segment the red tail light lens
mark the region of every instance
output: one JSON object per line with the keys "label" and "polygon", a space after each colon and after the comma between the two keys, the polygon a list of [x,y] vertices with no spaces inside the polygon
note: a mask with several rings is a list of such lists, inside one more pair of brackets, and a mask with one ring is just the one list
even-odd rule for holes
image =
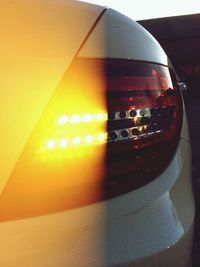
{"label": "red tail light lens", "polygon": [[106,199],[128,192],[146,184],[153,180],[167,167],[175,152],[178,143],[182,122],[182,104],[180,95],[175,81],[172,80],[168,67],[156,64],[129,60],[105,59],[93,59],[77,58],[72,64],[60,83],[42,115],[12,173],[9,182],[0,199],[0,220],[2,221],[51,213],[82,206]]}
{"label": "red tail light lens", "polygon": [[139,187],[151,181],[159,175],[167,166],[172,158],[177,146],[182,123],[182,101],[175,80],[170,73],[168,67],[160,65],[143,62],[137,62],[129,60],[107,60],[105,69],[107,85],[106,87],[108,118],[108,122],[107,126],[108,132],[108,140],[106,157],[107,169],[107,178],[105,182],[106,193],[106,197],[115,196]]}

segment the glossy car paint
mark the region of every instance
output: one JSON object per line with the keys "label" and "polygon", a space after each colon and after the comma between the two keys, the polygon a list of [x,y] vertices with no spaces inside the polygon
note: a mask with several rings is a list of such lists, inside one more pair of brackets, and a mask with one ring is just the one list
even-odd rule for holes
{"label": "glossy car paint", "polygon": [[108,9],[95,28],[96,29],[92,32],[84,46],[81,50],[79,56],[83,57],[104,58],[118,58],[139,60],[143,61],[156,62],[161,64],[168,65],[167,57],[165,53],[156,40],[142,27],[137,23],[133,21],[129,18],[111,9]]}
{"label": "glossy car paint", "polygon": [[29,137],[46,106],[58,83],[93,26],[104,8],[74,1],[56,1],[52,0],[48,1],[21,0],[17,2],[9,1],[3,3],[0,11],[1,19],[0,25],[1,39],[0,50],[1,64],[1,88],[4,88],[0,92],[0,117],[1,128],[7,130],[1,132],[0,145],[3,152],[0,156],[1,168],[0,191],[2,191],[12,170],[22,151]]}
{"label": "glossy car paint", "polygon": [[[153,264],[157,266],[188,266],[190,259],[190,253],[194,215],[194,204],[190,178],[191,178],[190,147],[185,117],[179,145],[175,154],[167,169],[155,180],[147,185],[134,191],[113,199],[68,211],[20,220],[0,223],[0,249],[1,253],[0,266],[6,267],[19,266],[35,266],[40,267],[49,266],[96,266],[143,266]],[[52,8],[46,9],[47,2],[42,6],[55,29],[49,28],[48,36],[56,40],[57,47],[50,39],[45,43],[40,55],[40,64],[36,64],[34,68],[39,78],[30,85],[30,74],[33,70],[33,64],[36,55],[32,51],[28,54],[32,59],[29,63],[18,60],[22,57],[23,51],[16,53],[17,58],[13,70],[9,68],[9,64],[3,69],[6,76],[2,84],[8,93],[1,92],[1,101],[7,105],[0,104],[5,109],[1,112],[2,120],[2,129],[9,129],[8,133],[2,136],[1,143],[5,151],[4,157],[0,156],[0,162],[6,167],[1,168],[1,185],[3,189],[10,172],[28,137],[44,108],[56,84],[82,44],[84,39],[103,10],[101,7],[84,4],[83,6],[75,2],[49,1],[54,4]],[[167,57],[156,41],[144,30],[140,26],[116,12],[108,9],[102,16],[78,54],[79,57],[104,57],[132,59],[167,64]],[[43,20],[41,4],[37,1],[35,14],[30,7],[30,1],[22,2],[28,10],[34,21],[36,15],[41,14],[40,20],[34,28],[34,32],[38,31]],[[17,89],[21,88],[22,82],[18,81],[16,72],[23,73],[27,69],[26,83],[21,91],[14,92],[12,84],[8,77],[13,77]],[[72,24],[73,20],[73,33],[77,37],[69,39],[70,31],[65,39],[64,29],[71,31],[71,27],[66,29],[65,24]],[[52,57],[42,55],[48,43],[54,46],[49,51],[53,51]],[[4,62],[12,62],[13,58],[9,54],[4,58]],[[55,75],[50,80],[47,87],[44,83],[55,70]],[[62,31],[61,38],[54,38],[57,31]],[[18,110],[21,105],[28,112],[24,114]],[[68,16],[69,10],[75,12],[70,21]],[[21,122],[21,128],[12,123],[13,120]],[[80,22],[80,15],[78,18],[74,14],[81,14],[83,23]],[[34,94],[36,85],[40,94]],[[37,112],[32,112],[36,104],[38,108]],[[7,12],[11,10],[15,13],[12,8],[7,6]],[[35,35],[34,43],[40,39]],[[56,27],[58,21],[64,23]],[[4,51],[6,51],[6,38],[4,44]],[[67,42],[71,50],[64,46]],[[10,122],[6,121],[9,113]],[[63,12],[63,20],[59,19]],[[38,69],[42,62],[42,69]],[[64,12],[63,5],[67,6]],[[50,67],[53,63],[53,72]],[[11,91],[16,94],[11,96]],[[57,49],[62,45],[63,49]],[[63,60],[64,50],[66,54]],[[26,90],[28,84],[29,92]],[[53,13],[56,7],[57,12]],[[43,29],[42,36],[46,29]],[[5,144],[10,144],[7,148]],[[10,50],[14,49],[14,45]]]}

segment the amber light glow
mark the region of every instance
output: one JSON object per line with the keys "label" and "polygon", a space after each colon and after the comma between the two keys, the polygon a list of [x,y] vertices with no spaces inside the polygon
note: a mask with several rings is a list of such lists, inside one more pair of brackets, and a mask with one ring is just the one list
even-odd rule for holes
{"label": "amber light glow", "polygon": [[92,114],[85,114],[82,116],[81,116],[77,114],[73,115],[70,117],[66,115],[61,115],[58,119],[58,123],[59,125],[63,125],[69,123],[73,124],[82,123],[80,122],[86,123],[94,121],[106,121],[107,119],[107,115],[102,113],[99,113],[94,115]]}
{"label": "amber light glow", "polygon": [[34,131],[10,178],[10,181],[1,199],[0,208],[3,207],[3,211],[0,216],[0,220],[4,220],[15,219],[51,213],[95,202],[102,198],[102,190],[101,185],[104,178],[104,166],[107,132],[106,128],[107,124],[107,118],[103,66],[81,66],[81,60],[77,59],[72,65],[68,72],[64,76],[54,93]]}
{"label": "amber light glow", "polygon": [[[96,144],[101,144],[105,142],[107,138],[107,133],[99,131],[103,128],[102,122],[107,121],[107,115],[102,113],[91,115],[93,114],[86,114],[82,116],[78,115],[73,115],[70,117],[66,115],[62,115],[58,118],[57,122],[57,126],[55,128],[55,132],[51,134],[54,136],[50,137],[52,138],[47,140],[45,145],[41,151],[45,152],[46,148],[50,150],[62,148],[77,147],[77,145]],[[87,124],[89,125],[83,125],[82,123]]]}

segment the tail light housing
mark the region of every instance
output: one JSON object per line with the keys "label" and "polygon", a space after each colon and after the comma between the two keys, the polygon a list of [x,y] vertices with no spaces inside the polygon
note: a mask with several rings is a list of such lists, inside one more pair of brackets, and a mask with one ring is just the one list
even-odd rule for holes
{"label": "tail light housing", "polygon": [[182,103],[180,94],[177,85],[175,75],[165,66],[157,64],[127,60],[113,60],[106,60],[105,74],[106,78],[106,93],[108,116],[107,128],[108,132],[108,140],[106,157],[107,171],[107,178],[105,181],[105,191],[107,197],[114,196],[137,188],[146,184],[156,178],[159,174],[163,172],[171,160],[175,152],[178,142],[180,134],[182,122]]}
{"label": "tail light housing", "polygon": [[41,215],[71,209],[117,196],[133,190],[150,182],[163,172],[171,160],[177,147],[182,124],[182,102],[175,78],[167,66],[151,63],[119,59],[102,59],[76,58],[60,82],[32,134],[10,177],[8,184],[0,199],[0,217],[1,221]]}

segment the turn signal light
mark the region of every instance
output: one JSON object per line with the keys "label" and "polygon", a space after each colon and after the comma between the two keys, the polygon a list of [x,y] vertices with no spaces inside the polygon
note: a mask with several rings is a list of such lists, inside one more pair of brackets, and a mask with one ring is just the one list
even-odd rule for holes
{"label": "turn signal light", "polygon": [[162,65],[138,61],[117,59],[100,59],[76,58],[59,84],[36,126],[27,144],[12,173],[7,186],[3,193],[0,203],[0,221],[19,219],[71,209],[121,195],[140,187],[150,182],[163,172],[172,159],[178,145],[182,122],[182,103],[175,77],[168,67]]}

